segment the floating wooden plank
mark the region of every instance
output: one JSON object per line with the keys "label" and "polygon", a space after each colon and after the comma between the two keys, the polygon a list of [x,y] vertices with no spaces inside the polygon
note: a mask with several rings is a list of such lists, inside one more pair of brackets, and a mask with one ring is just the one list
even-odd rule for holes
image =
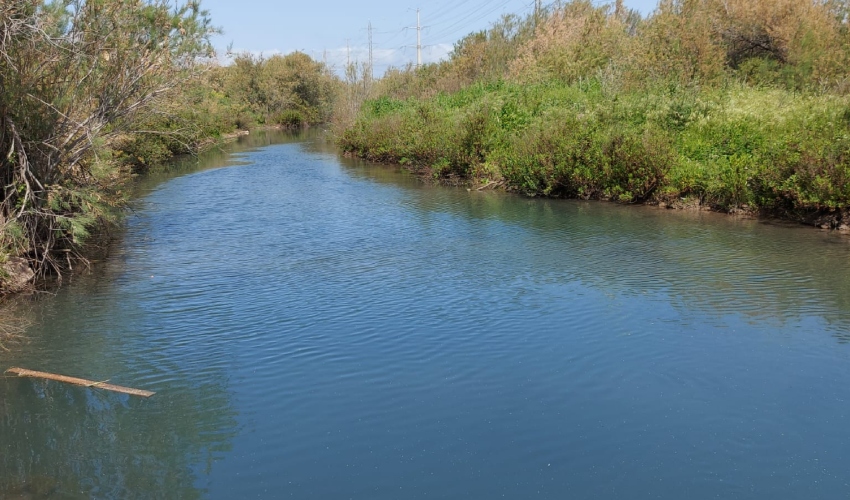
{"label": "floating wooden plank", "polygon": [[21,377],[38,378],[66,383],[79,386],[94,388],[98,388],[110,391],[148,398],[154,395],[154,392],[124,387],[106,383],[107,382],[99,382],[78,378],[18,368],[13,368],[6,369],[5,374],[12,374]]}

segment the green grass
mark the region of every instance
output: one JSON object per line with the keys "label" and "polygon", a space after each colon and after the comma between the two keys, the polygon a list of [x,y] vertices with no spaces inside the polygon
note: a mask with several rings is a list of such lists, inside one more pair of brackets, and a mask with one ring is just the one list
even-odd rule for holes
{"label": "green grass", "polygon": [[676,88],[657,88],[631,93],[609,92],[593,80],[571,85],[548,82],[536,85],[478,84],[453,94],[440,94],[430,99],[401,101],[384,98],[367,102],[357,122],[339,138],[344,150],[368,159],[429,169],[436,178],[459,177],[475,181],[500,177],[510,188],[531,195],[608,199],[629,202],[661,201],[689,197],[720,209],[743,207],[783,210],[833,210],[850,206],[850,98],[826,95],[803,95],[783,90],[739,86],[699,91]]}

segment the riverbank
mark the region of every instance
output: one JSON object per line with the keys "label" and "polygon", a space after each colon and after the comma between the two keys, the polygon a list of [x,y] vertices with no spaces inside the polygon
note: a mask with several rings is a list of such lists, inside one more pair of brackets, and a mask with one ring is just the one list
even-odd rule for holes
{"label": "riverbank", "polygon": [[[144,170],[119,178],[120,185],[113,186],[113,190],[122,192],[124,196],[122,203],[116,206],[117,216],[110,221],[95,226],[84,244],[77,248],[75,253],[68,256],[63,274],[72,274],[87,269],[89,261],[99,261],[109,254],[116,234],[122,234],[122,228],[126,221],[123,217],[128,203],[149,185],[183,173],[194,171],[198,166],[217,161],[226,164],[229,151],[241,151],[263,146],[275,141],[276,136],[296,137],[298,132],[289,127],[278,125],[257,125],[248,130],[239,130],[216,137],[211,137],[192,145],[193,154],[172,155],[166,162],[151,165]],[[25,294],[54,287],[56,283],[55,275],[51,274],[40,276],[34,270],[24,251],[16,253],[7,246],[0,245],[0,301],[14,295]],[[8,239],[12,236],[0,224],[0,236]],[[308,126],[298,127],[306,131]]]}
{"label": "riverbank", "polygon": [[[7,63],[0,70],[0,151],[0,177],[3,187],[0,199],[0,291],[18,290],[33,279],[24,268],[29,266],[35,279],[66,274],[86,261],[86,247],[120,221],[130,179],[180,155],[196,153],[200,148],[212,146],[235,131],[273,124],[290,127],[327,121],[342,83],[327,66],[300,52],[267,58],[238,53],[232,65],[218,66],[209,38],[217,32],[207,14],[196,2],[179,2],[172,6],[149,2],[131,3],[114,1],[76,6],[61,4],[49,9],[21,0],[14,0],[0,5],[0,55]],[[52,33],[66,34],[58,44]],[[105,11],[110,23],[99,21]]]}
{"label": "riverbank", "polygon": [[[6,222],[0,219],[0,299],[8,295],[40,289],[39,280],[55,273],[40,276],[36,271],[36,266],[30,260],[29,249],[18,225]],[[111,185],[98,194],[100,200],[106,200],[100,208],[102,215],[87,223],[89,227],[85,228],[85,242],[89,243],[109,238],[109,234],[116,224],[120,224],[127,199],[126,194],[130,185],[152,168],[156,168],[156,164],[152,164],[133,174],[126,171],[111,177]],[[83,267],[93,253],[97,253],[102,245],[89,245],[81,243],[73,249],[66,249],[61,264],[64,270],[72,272],[75,267]],[[215,137],[200,138],[197,143],[187,146],[195,154],[214,149],[249,134],[249,131],[238,131]],[[179,155],[170,152],[163,161],[169,161]],[[110,151],[109,155],[116,155],[115,151]]]}
{"label": "riverbank", "polygon": [[740,84],[718,89],[644,89],[631,92],[612,90],[597,80],[572,84],[550,82],[528,85],[504,82],[474,85],[454,93],[443,93],[429,98],[404,100],[385,97],[365,103],[357,122],[342,134],[339,143],[346,153],[370,160],[405,165],[442,182],[466,182],[475,187],[495,186],[530,196],[609,200],[621,203],[652,204],[672,208],[700,208],[723,212],[767,215],[833,229],[848,230],[850,220],[850,98],[844,96],[803,94],[777,89],[754,88]]}
{"label": "riverbank", "polygon": [[339,143],[347,153],[372,160],[399,164],[429,172],[436,180],[498,186],[530,196],[609,200],[621,203],[704,208],[722,212],[763,214],[838,229],[850,225],[850,58],[850,35],[847,5],[830,2],[781,1],[662,1],[647,17],[627,8],[622,1],[607,3],[572,0],[523,16],[506,16],[485,31],[470,34],[457,43],[448,59],[437,64],[389,72],[361,108],[357,120],[339,134]]}

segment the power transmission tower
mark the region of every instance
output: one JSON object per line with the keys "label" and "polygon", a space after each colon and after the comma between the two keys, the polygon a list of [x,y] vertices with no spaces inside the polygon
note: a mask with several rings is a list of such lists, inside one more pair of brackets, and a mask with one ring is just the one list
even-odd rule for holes
{"label": "power transmission tower", "polygon": [[369,56],[369,81],[373,80],[374,76],[374,72],[373,70],[374,66],[373,49],[373,30],[371,22],[369,20],[368,29]]}
{"label": "power transmission tower", "polygon": [[347,67],[349,67],[351,63],[351,59],[350,54],[351,54],[350,45],[350,39],[346,39],[347,60],[346,68]]}
{"label": "power transmission tower", "polygon": [[417,52],[417,58],[416,69],[420,68],[422,64],[422,57],[421,53],[422,49],[421,36],[422,26],[420,20],[420,9],[416,8],[417,18],[417,25],[414,27],[409,27],[405,29],[416,29],[417,33],[417,42],[416,46]]}
{"label": "power transmission tower", "polygon": [[420,9],[417,8],[417,27],[416,25],[417,33],[417,70],[421,66],[422,62],[421,51],[422,47],[421,40],[421,32],[420,13]]}

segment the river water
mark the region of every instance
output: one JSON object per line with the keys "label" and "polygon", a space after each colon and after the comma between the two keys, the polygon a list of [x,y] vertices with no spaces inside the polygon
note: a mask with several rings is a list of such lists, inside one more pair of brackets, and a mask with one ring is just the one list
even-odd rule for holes
{"label": "river water", "polygon": [[157,391],[149,400],[15,377],[0,379],[0,498],[203,498],[394,499],[449,498],[739,499],[848,498],[850,489],[850,239],[837,234],[717,215],[583,202],[531,199],[499,193],[429,186],[396,168],[343,159],[319,138],[269,134],[241,143],[232,154],[213,154],[168,175],[145,179],[124,233],[106,260],[50,295],[18,305],[16,313],[31,321],[26,343],[0,354],[0,370],[20,366]]}

